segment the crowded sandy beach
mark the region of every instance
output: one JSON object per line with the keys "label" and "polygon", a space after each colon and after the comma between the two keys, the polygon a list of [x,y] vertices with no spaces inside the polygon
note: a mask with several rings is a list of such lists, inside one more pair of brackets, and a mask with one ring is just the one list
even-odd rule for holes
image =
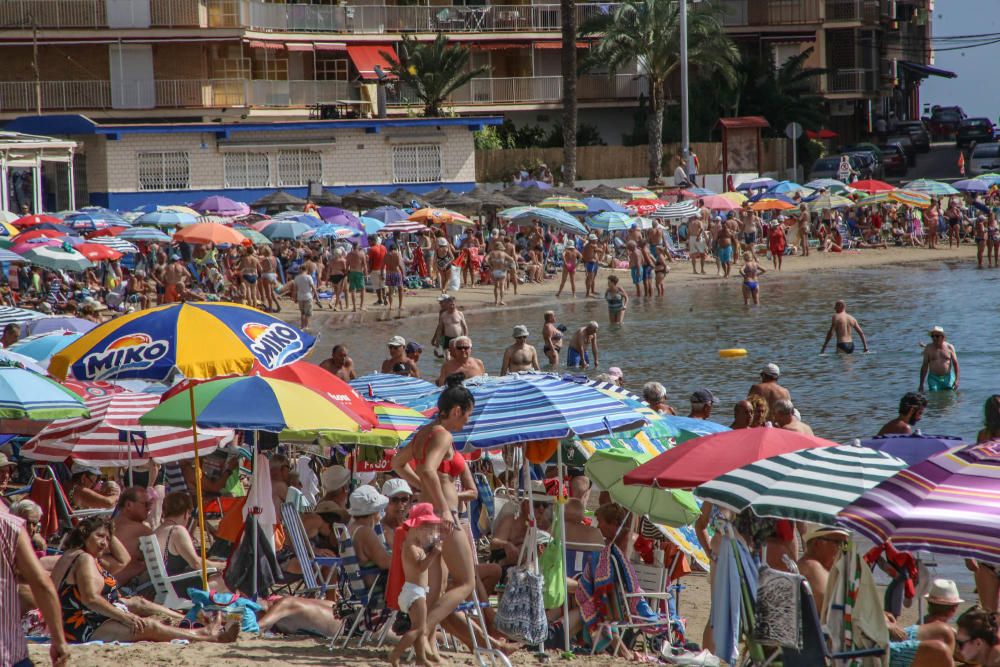
{"label": "crowded sandy beach", "polygon": [[[10,222],[0,376],[1,547],[0,596],[17,613],[0,621],[3,664],[198,664],[530,664],[567,659],[597,665],[640,661],[682,665],[757,664],[778,655],[787,664],[823,665],[823,653],[895,665],[992,664],[1000,652],[994,615],[1000,602],[1000,529],[993,510],[1000,398],[982,391],[989,368],[961,323],[932,303],[915,303],[898,356],[873,275],[894,298],[904,277],[956,272],[976,305],[997,267],[993,193],[928,195],[888,184],[763,183],[724,196],[670,189],[637,199],[633,190],[555,193],[531,205],[461,211],[404,205],[353,211],[300,204],[223,216],[202,210],[88,211],[90,229],[28,216]],[[834,430],[804,369],[806,355],[894,376],[907,390],[875,398],[879,421],[840,419]],[[649,336],[656,327],[702,327],[724,311],[782,346],[720,330],[699,337],[701,358],[728,365],[723,389],[655,362],[627,364],[632,349],[669,351],[674,342]],[[979,416],[957,433],[924,435],[932,427],[972,401]],[[812,329],[778,328],[797,307]],[[116,246],[115,254],[85,256],[80,246]]]}

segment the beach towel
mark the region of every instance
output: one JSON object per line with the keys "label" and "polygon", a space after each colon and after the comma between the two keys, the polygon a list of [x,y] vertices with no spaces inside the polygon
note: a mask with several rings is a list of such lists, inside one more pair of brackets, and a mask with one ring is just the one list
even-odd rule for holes
{"label": "beach towel", "polygon": [[[575,595],[587,631],[592,634],[597,625],[605,621],[610,615],[610,599],[614,592],[612,588],[617,583],[630,595],[642,593],[641,587],[634,569],[618,547],[612,544],[602,550],[595,561],[591,560],[586,561]],[[650,617],[654,615],[645,600],[639,597],[630,597],[629,602],[631,614]],[[621,573],[622,581],[616,582],[615,571]]]}
{"label": "beach towel", "polygon": [[393,544],[400,545],[400,548],[393,549],[391,554],[392,556],[385,592],[386,596],[386,606],[390,609],[399,610],[398,598],[405,582],[405,575],[402,560],[402,545],[408,533],[407,526],[401,526],[395,529]]}
{"label": "beach towel", "polygon": [[[841,557],[831,570],[825,596],[826,608],[821,610],[821,617],[829,631],[833,652],[843,652],[861,649],[888,646],[889,636],[883,613],[882,604],[870,569],[861,556],[852,547],[850,552]],[[853,664],[869,666],[882,664],[882,658],[863,658]]]}
{"label": "beach towel", "polygon": [[39,527],[40,534],[46,539],[59,532],[59,520],[55,486],[54,480],[36,478],[32,482],[31,488],[28,498],[36,503],[41,507],[42,513],[41,523]]}
{"label": "beach towel", "polygon": [[729,664],[737,664],[741,619],[741,577],[746,581],[751,600],[755,600],[757,593],[756,569],[753,565],[753,559],[746,545],[728,530],[723,535],[717,551],[718,555],[715,565],[715,569],[710,620],[716,645],[716,655]]}
{"label": "beach towel", "polygon": [[259,632],[260,630],[257,620],[256,613],[263,610],[262,606],[255,601],[243,597],[238,594],[211,592],[191,586],[187,591],[188,598],[192,601],[193,606],[185,615],[184,620],[188,622],[189,626],[197,622],[200,613],[207,607],[214,611],[220,611],[224,613],[238,612],[242,614],[241,627],[241,632]]}

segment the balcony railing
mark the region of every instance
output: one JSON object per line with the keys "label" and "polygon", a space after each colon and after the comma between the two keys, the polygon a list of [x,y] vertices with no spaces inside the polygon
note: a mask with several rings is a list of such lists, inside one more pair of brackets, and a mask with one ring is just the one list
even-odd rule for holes
{"label": "balcony railing", "polygon": [[820,21],[819,0],[717,0],[715,4],[722,12],[722,22],[724,26],[736,27],[747,26],[757,27],[798,25],[816,23]]}
{"label": "balcony railing", "polygon": [[827,75],[827,92],[843,94],[855,93],[859,94],[871,92],[875,89],[874,71],[869,69],[841,69]]}
{"label": "balcony railing", "polygon": [[107,27],[106,0],[1,0],[0,5],[0,24],[6,28],[30,28],[34,26],[41,28],[90,28]]}
{"label": "balcony railing", "polygon": [[356,84],[346,81],[272,81],[255,80],[247,82],[249,106],[264,107],[306,107],[321,104],[334,104],[345,101],[359,99],[359,92]]}
{"label": "balcony railing", "polygon": [[[536,104],[559,103],[563,97],[562,76],[534,76],[530,77],[486,77],[476,78],[454,92],[450,98],[450,103],[456,105]],[[635,99],[646,90],[646,81],[633,74],[591,75],[579,77],[577,85],[578,99],[584,101]],[[389,104],[393,106],[420,105],[419,99],[404,87],[390,91]]]}
{"label": "balcony railing", "polygon": [[[280,4],[253,0],[244,0],[243,5],[243,22],[250,28],[283,32],[332,32],[356,34],[375,34],[401,32],[443,32],[456,33],[547,31],[561,30],[560,4],[476,5],[453,5],[437,6]],[[582,3],[576,5],[577,21],[581,23],[597,15],[610,13],[618,5],[603,3]]]}
{"label": "balcony railing", "polygon": [[879,23],[880,4],[878,0],[826,0],[825,20],[829,23],[842,22],[861,22],[867,24]]}

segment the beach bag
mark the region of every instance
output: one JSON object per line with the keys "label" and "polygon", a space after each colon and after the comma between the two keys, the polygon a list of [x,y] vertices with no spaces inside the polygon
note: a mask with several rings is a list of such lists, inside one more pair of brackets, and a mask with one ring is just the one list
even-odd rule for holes
{"label": "beach bag", "polygon": [[540,644],[547,638],[548,626],[543,601],[543,590],[544,580],[538,569],[536,529],[530,526],[521,551],[518,565],[509,569],[506,577],[504,593],[498,605],[495,623],[495,627],[510,638],[525,644],[534,645]]}
{"label": "beach bag", "polygon": [[452,292],[456,292],[460,290],[461,286],[461,272],[452,270],[450,276],[450,280],[448,288],[448,291]]}
{"label": "beach bag", "polygon": [[562,502],[561,497],[557,502],[552,525],[552,540],[546,547],[539,559],[539,565],[544,577],[543,604],[543,609],[552,609],[563,606],[567,593],[566,580],[566,562],[562,555],[562,544],[564,537],[564,533],[558,504]]}
{"label": "beach bag", "polygon": [[801,650],[803,643],[801,601],[801,582],[805,579],[798,574],[780,571],[763,565],[758,572],[758,583],[755,604],[755,624],[753,630],[753,640],[762,645]]}

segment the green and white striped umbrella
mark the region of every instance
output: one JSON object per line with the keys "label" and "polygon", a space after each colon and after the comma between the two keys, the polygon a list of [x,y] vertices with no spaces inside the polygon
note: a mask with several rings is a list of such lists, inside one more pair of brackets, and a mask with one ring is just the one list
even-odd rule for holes
{"label": "green and white striped umbrella", "polygon": [[937,197],[943,196],[956,195],[960,194],[959,191],[949,184],[937,181],[925,179],[919,179],[909,182],[906,186],[907,190]]}
{"label": "green and white striped umbrella", "polygon": [[694,493],[701,498],[737,512],[750,507],[758,516],[794,519],[829,525],[835,525],[837,513],[861,495],[907,466],[903,460],[866,447],[847,445],[834,447],[806,449],[758,461],[732,471],[698,487]]}

